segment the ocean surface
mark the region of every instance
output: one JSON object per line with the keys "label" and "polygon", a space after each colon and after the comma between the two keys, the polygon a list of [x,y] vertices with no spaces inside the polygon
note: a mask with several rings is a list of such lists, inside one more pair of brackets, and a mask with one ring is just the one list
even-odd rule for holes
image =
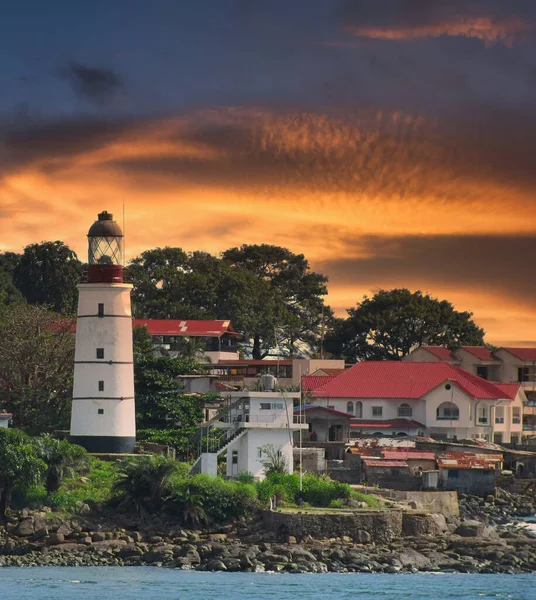
{"label": "ocean surface", "polygon": [[297,600],[301,599],[366,600],[445,600],[456,599],[487,600],[536,600],[536,576],[528,574],[517,575],[429,574],[301,574],[237,573],[209,573],[145,567],[41,567],[14,568],[0,568],[0,600],[232,600]]}

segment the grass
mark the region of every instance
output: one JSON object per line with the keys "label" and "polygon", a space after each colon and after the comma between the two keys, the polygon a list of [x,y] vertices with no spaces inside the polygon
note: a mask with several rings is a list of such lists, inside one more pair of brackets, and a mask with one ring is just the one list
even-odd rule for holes
{"label": "grass", "polygon": [[78,502],[89,503],[106,503],[112,498],[112,486],[119,476],[117,463],[107,462],[92,458],[90,462],[90,468],[86,476],[69,478],[65,479],[58,491],[48,494],[43,484],[29,487],[24,494],[18,494],[14,499],[14,506],[18,508],[26,507],[31,508],[38,508],[42,506],[48,506],[54,511],[73,512]]}

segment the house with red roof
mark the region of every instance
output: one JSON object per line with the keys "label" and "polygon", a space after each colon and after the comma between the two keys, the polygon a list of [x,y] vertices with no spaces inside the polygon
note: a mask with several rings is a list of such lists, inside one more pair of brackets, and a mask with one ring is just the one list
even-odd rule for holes
{"label": "house with red roof", "polygon": [[315,404],[354,415],[350,426],[352,431],[363,433],[386,435],[425,435],[439,439],[479,439],[508,444],[514,436],[519,439],[522,429],[520,417],[523,405],[521,385],[496,385],[449,362],[375,361],[365,361],[355,365],[311,392],[316,397]]}
{"label": "house with red roof", "polygon": [[164,319],[133,319],[133,327],[145,327],[152,338],[154,345],[173,352],[179,347],[179,340],[194,338],[202,341],[206,357],[212,362],[227,359],[239,359],[237,344],[240,334],[234,330],[229,320],[186,320]]}

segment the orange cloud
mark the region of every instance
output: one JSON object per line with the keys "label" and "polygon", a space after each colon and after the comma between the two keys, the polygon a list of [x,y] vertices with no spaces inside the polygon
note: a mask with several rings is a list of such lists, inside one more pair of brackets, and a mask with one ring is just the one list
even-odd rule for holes
{"label": "orange cloud", "polygon": [[511,48],[514,43],[526,38],[533,26],[514,16],[500,20],[485,16],[466,16],[460,15],[442,22],[417,24],[405,26],[351,26],[346,28],[347,32],[354,35],[368,38],[401,41],[407,41],[425,37],[456,36],[479,39],[489,46],[499,43]]}
{"label": "orange cloud", "polygon": [[[474,130],[399,112],[361,111],[350,114],[279,112],[250,108],[230,108],[202,111],[174,118],[99,125],[61,123],[60,134],[52,126],[11,133],[5,144],[8,160],[0,175],[0,249],[20,250],[26,244],[47,239],[62,239],[85,257],[85,234],[96,213],[106,208],[120,217],[124,200],[126,207],[127,256],[131,258],[147,248],[168,245],[217,253],[243,243],[274,243],[303,253],[318,267],[346,259],[374,258],[378,250],[366,243],[366,235],[388,240],[395,237],[401,245],[382,246],[382,254],[402,255],[404,236],[488,235],[535,233],[536,219],[531,209],[534,183],[531,164],[526,168],[522,158],[533,154],[522,146],[512,155],[512,145],[488,133],[489,126]],[[348,269],[345,284],[337,279],[334,265],[329,302],[340,309],[354,304],[362,294],[383,286],[412,285],[449,299],[489,321],[490,339],[536,339],[536,328],[527,328],[510,317],[517,309],[516,291],[502,294],[499,300],[488,290],[478,294],[479,280],[430,280],[426,272],[412,275],[411,258],[397,270],[385,270],[380,280],[369,273],[357,282]],[[497,311],[506,316],[500,321],[489,320]],[[520,314],[532,314],[525,303]]]}

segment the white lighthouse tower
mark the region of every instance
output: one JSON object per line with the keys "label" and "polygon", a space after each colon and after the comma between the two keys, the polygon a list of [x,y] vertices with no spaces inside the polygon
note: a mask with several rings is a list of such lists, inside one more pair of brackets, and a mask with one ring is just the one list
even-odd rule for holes
{"label": "white lighthouse tower", "polygon": [[70,440],[95,453],[130,453],[134,450],[136,432],[135,423],[132,323],[130,294],[133,286],[123,280],[123,232],[111,215],[105,211],[98,215],[98,219],[88,231],[89,265],[87,280],[78,285],[79,295],[77,319],[73,395]]}

